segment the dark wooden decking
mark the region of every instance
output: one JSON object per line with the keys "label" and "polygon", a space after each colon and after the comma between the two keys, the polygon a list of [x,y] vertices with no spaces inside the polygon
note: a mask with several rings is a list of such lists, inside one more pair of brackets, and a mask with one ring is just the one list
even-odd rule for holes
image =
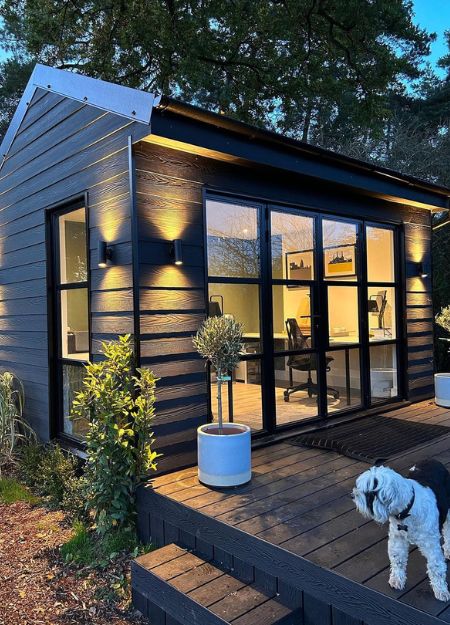
{"label": "dark wooden decking", "polygon": [[[152,488],[144,488],[139,502],[141,534],[161,545],[176,541],[205,552],[213,551],[217,559],[227,560],[232,568],[253,566],[265,585],[277,585],[281,593],[284,583],[304,593],[305,623],[323,625],[347,623],[429,625],[450,621],[450,606],[434,599],[426,578],[425,561],[416,548],[411,550],[408,568],[408,582],[404,591],[392,591],[388,585],[387,528],[366,520],[356,511],[349,495],[357,475],[367,468],[367,464],[331,452],[296,447],[284,442],[253,451],[253,480],[246,486],[225,491],[212,490],[198,483],[195,467],[156,478]],[[421,458],[434,457],[450,466],[450,429],[448,435],[407,453],[388,463],[401,472]],[[389,412],[389,416],[450,426],[450,410],[437,407],[430,400]],[[307,610],[308,603],[315,604],[311,610]]]}

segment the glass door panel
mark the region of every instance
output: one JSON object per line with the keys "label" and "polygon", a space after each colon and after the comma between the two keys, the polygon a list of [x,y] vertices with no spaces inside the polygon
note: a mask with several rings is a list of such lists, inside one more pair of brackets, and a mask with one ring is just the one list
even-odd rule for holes
{"label": "glass door panel", "polygon": [[369,341],[373,342],[390,340],[396,338],[396,298],[395,287],[383,286],[385,287],[368,287],[368,313],[369,319],[368,323],[369,331]]}
{"label": "glass door panel", "polygon": [[243,336],[245,347],[245,351],[251,353],[257,353],[261,352],[260,315],[259,306],[260,297],[258,284],[250,284],[241,282],[237,283],[226,283],[209,282],[208,289],[209,315],[227,316],[242,324],[243,330]]}
{"label": "glass door panel", "polygon": [[271,243],[272,277],[276,279],[293,280],[314,280],[314,230],[314,218],[309,216],[292,214],[287,212],[271,211]]}
{"label": "glass door panel", "polygon": [[208,276],[232,277],[241,278],[258,278],[260,274],[260,241],[259,210],[251,206],[217,201],[207,200],[207,239],[208,261]]}
{"label": "glass door panel", "polygon": [[[303,285],[285,285],[277,284],[272,287],[273,299],[273,339],[275,351],[296,351],[314,348],[314,324],[312,324],[312,312],[311,287]],[[296,323],[298,327],[295,334],[290,329]]]}
{"label": "glass door panel", "polygon": [[367,226],[366,231],[367,262],[368,276],[368,282],[395,282],[394,231],[391,229]]}
{"label": "glass door panel", "polygon": [[362,404],[361,389],[360,352],[359,348],[346,348],[341,350],[330,351],[326,353],[327,378],[327,404],[328,414],[345,409],[353,408]]}
{"label": "glass door panel", "polygon": [[397,359],[397,347],[394,343],[384,345],[370,346],[370,377],[372,402],[384,401],[398,396],[398,382]]}
{"label": "glass door panel", "polygon": [[354,286],[334,286],[329,285],[327,289],[328,293],[328,324],[329,344],[332,346],[351,343],[359,343],[359,310],[358,287]]}
{"label": "glass door panel", "polygon": [[358,277],[358,270],[357,237],[358,228],[357,224],[343,221],[323,219],[322,223],[323,231],[323,254],[324,276],[324,280],[357,281]]}
{"label": "glass door panel", "polygon": [[276,421],[278,426],[318,416],[317,357],[315,353],[295,354],[274,358],[275,382]]}

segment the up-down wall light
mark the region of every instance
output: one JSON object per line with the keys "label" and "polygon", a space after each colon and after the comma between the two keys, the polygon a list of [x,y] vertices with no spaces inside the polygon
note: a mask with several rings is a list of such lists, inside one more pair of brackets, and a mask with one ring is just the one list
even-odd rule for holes
{"label": "up-down wall light", "polygon": [[108,246],[106,242],[102,240],[98,240],[98,268],[106,268],[110,264],[112,260],[112,247]]}
{"label": "up-down wall light", "polygon": [[174,264],[178,265],[182,265],[183,263],[183,257],[182,240],[180,239],[176,239],[172,241],[171,248],[171,257],[173,260]]}

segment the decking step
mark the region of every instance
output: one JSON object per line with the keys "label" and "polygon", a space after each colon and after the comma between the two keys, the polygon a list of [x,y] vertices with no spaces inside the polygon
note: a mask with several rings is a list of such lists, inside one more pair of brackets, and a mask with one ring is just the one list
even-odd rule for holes
{"label": "decking step", "polygon": [[223,625],[227,624],[240,625],[301,625],[302,621],[301,611],[292,609],[283,604],[277,595],[261,589],[254,583],[249,583],[240,580],[228,571],[221,568],[214,562],[205,559],[175,544],[170,544],[136,559],[132,564],[132,589],[147,600],[146,609],[152,625]]}

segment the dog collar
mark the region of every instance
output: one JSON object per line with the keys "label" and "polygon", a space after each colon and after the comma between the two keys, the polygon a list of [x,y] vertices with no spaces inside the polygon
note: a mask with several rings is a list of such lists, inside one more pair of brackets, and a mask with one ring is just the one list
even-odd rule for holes
{"label": "dog collar", "polygon": [[[413,506],[415,499],[415,492],[413,487],[413,493],[411,499],[405,509],[393,517],[398,521],[402,521],[408,517]],[[405,524],[399,523],[397,527],[398,527],[398,530],[402,530],[407,531],[408,528]]]}

